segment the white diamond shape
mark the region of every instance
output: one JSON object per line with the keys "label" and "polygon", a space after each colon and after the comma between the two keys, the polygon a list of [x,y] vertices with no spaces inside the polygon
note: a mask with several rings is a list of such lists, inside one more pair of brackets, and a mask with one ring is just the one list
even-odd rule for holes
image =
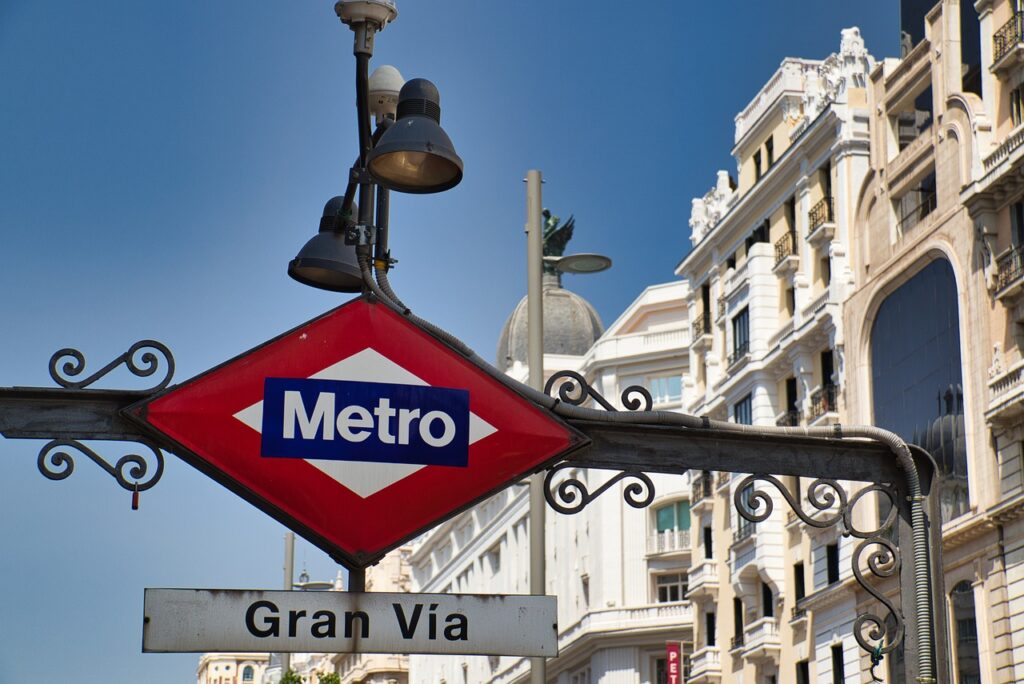
{"label": "white diamond shape", "polygon": [[[366,498],[421,469],[424,465],[342,461],[322,459],[306,459],[306,461],[361,497]],[[314,374],[309,378],[365,382],[372,382],[427,386],[427,383],[371,348],[367,348]],[[236,413],[234,417],[257,432],[261,432],[263,402],[260,401]],[[469,445],[474,443],[496,432],[496,428],[471,412],[469,418]]]}

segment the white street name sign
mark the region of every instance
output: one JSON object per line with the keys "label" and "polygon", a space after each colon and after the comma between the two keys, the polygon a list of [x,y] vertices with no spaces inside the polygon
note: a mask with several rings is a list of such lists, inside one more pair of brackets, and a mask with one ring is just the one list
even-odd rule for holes
{"label": "white street name sign", "polygon": [[557,599],[548,596],[322,592],[151,588],[145,590],[143,652],[288,652],[461,654],[553,657],[557,655]]}

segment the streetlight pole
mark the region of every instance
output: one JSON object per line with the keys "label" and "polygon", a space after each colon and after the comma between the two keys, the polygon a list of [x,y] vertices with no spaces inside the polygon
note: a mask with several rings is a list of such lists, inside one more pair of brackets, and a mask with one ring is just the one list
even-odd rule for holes
{"label": "streetlight pole", "polygon": [[[527,175],[527,251],[528,287],[527,314],[529,386],[541,392],[544,388],[543,347],[543,305],[542,282],[543,261],[542,208],[541,190],[542,178],[540,170],[530,170]],[[530,477],[529,498],[530,553],[530,593],[536,595],[544,595],[546,591],[545,520],[544,473],[536,473]],[[531,684],[543,684],[546,680],[546,660],[542,657],[531,658]]]}

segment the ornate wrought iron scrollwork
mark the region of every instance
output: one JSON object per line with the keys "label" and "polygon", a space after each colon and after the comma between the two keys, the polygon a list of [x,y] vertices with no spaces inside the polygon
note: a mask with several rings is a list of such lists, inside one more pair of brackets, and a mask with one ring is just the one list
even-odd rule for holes
{"label": "ornate wrought iron scrollwork", "polygon": [[[591,493],[579,478],[567,478],[555,487],[552,483],[557,473],[565,469],[575,467],[570,463],[563,463],[551,468],[546,475],[544,494],[549,505],[558,512],[565,514],[579,513],[594,499],[618,482],[630,478],[637,480],[627,485],[623,493],[624,501],[634,508],[643,508],[651,504],[655,496],[655,488],[652,480],[645,472],[633,470],[621,471]],[[589,384],[581,374],[566,370],[557,372],[550,377],[545,385],[545,393],[554,396],[552,392],[557,386],[557,398],[564,403],[579,406],[591,399],[607,411],[618,411],[615,407]],[[653,398],[649,391],[641,386],[628,386],[621,393],[621,403],[629,411],[650,411],[653,406]]]}
{"label": "ornate wrought iron scrollwork", "polygon": [[136,377],[151,377],[164,365],[164,376],[155,386],[139,391],[149,393],[163,389],[169,384],[174,372],[174,359],[169,349],[161,343],[153,340],[142,340],[134,344],[127,350],[98,371],[81,380],[73,379],[85,371],[85,357],[79,350],[71,348],[60,349],[49,360],[49,372],[52,379],[59,385],[68,389],[84,389],[105,376],[122,364]]}
{"label": "ornate wrought iron scrollwork", "polygon": [[121,487],[130,492],[140,492],[152,488],[161,478],[164,467],[164,458],[160,449],[148,441],[138,442],[147,448],[152,454],[151,458],[138,454],[131,453],[121,457],[112,465],[95,451],[77,440],[69,439],[57,439],[49,442],[40,450],[37,463],[40,473],[50,480],[64,480],[74,472],[75,466],[74,457],[70,450],[76,451],[88,457],[116,480]]}
{"label": "ornate wrought iron scrollwork", "polygon": [[[738,482],[733,501],[739,516],[754,523],[763,522],[771,515],[774,507],[772,497],[761,489],[744,495],[744,489],[758,481],[771,483],[789,504],[796,515],[807,525],[822,529],[839,525],[843,535],[855,537],[861,540],[854,550],[852,560],[853,575],[860,586],[882,604],[889,613],[888,621],[869,612],[858,615],[854,623],[854,635],[859,644],[876,659],[892,651],[902,643],[905,628],[903,614],[894,604],[872,585],[861,568],[863,564],[871,574],[879,578],[893,577],[900,572],[900,560],[897,548],[886,536],[893,528],[897,516],[895,491],[891,488],[880,484],[866,485],[849,497],[838,481],[829,479],[815,479],[808,485],[807,500],[816,511],[809,514],[804,511],[799,501],[777,477],[765,474],[753,474]],[[885,519],[874,530],[860,530],[853,523],[853,512],[858,503],[872,491],[888,497],[890,506]],[[865,560],[864,555],[870,547],[876,547]]]}
{"label": "ornate wrought iron scrollwork", "polygon": [[[578,373],[566,370],[555,373],[548,380],[545,386],[545,393],[554,396],[551,391],[557,386],[558,391],[557,398],[562,402],[578,406],[591,399],[608,411],[618,411],[603,395],[598,392]],[[621,400],[624,407],[631,411],[650,411],[653,406],[653,397],[645,387],[635,385],[627,387],[622,391]]]}
{"label": "ornate wrought iron scrollwork", "polygon": [[568,477],[556,485],[553,484],[555,477],[563,470],[577,467],[571,463],[563,463],[550,469],[545,478],[544,496],[550,507],[563,514],[572,514],[579,513],[594,499],[617,483],[628,478],[638,480],[628,484],[623,491],[623,498],[626,503],[635,508],[644,508],[653,501],[655,494],[653,482],[648,475],[640,471],[623,471],[618,473],[591,493],[586,484],[578,478]]}

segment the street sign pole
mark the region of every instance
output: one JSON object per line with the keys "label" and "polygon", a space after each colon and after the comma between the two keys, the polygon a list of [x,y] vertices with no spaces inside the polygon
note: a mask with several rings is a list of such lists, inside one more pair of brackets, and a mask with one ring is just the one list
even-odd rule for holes
{"label": "street sign pole", "polygon": [[[529,385],[540,392],[544,386],[543,347],[543,298],[542,285],[543,241],[542,218],[542,176],[539,170],[530,170],[527,175],[527,233],[528,297],[527,310]],[[529,480],[530,572],[530,590],[532,595],[543,595],[546,590],[546,531],[544,489],[544,475],[536,472]],[[546,680],[546,661],[539,657],[531,659],[531,684],[543,684]]]}

